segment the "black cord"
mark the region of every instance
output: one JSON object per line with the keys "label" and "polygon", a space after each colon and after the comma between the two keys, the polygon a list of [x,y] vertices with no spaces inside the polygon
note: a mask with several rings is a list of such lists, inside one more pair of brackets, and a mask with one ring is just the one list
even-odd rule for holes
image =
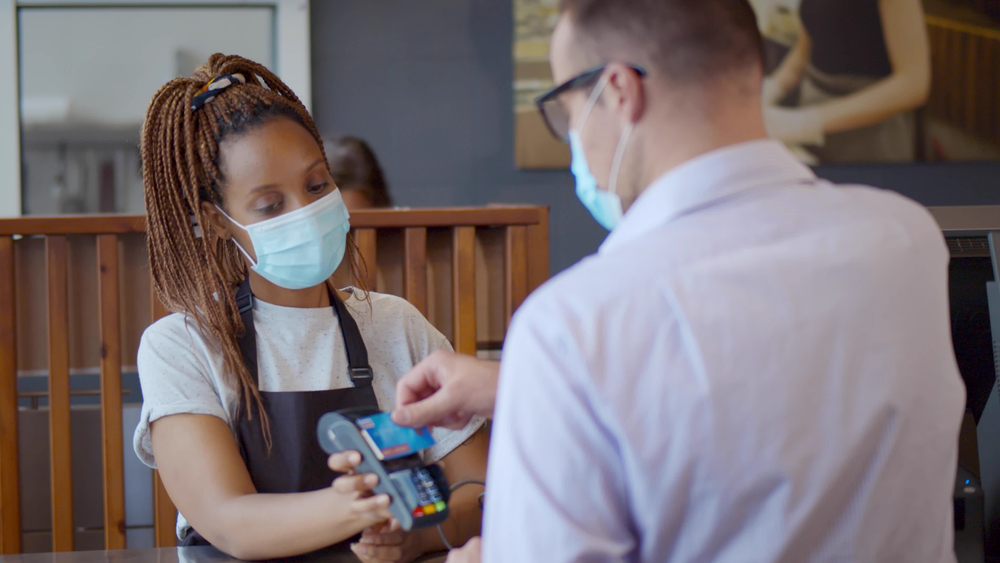
{"label": "black cord", "polygon": [[[450,492],[452,493],[463,486],[472,485],[480,485],[484,487],[487,486],[485,482],[477,480],[463,480],[450,487]],[[440,538],[445,546],[449,551],[453,549],[453,547],[447,539],[443,531],[442,525],[439,523],[437,526]],[[485,493],[479,493],[478,500],[481,510],[483,509],[483,501]]]}

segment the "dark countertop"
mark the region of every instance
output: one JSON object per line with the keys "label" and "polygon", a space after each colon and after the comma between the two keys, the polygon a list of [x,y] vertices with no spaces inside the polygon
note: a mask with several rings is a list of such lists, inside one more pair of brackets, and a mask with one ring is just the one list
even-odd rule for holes
{"label": "dark countertop", "polygon": [[[211,547],[188,547],[181,548],[145,549],[110,551],[88,551],[0,556],[0,563],[215,563],[239,561]],[[284,559],[282,561],[328,563],[358,563],[358,559],[352,554],[339,554],[326,553],[315,555]],[[426,555],[416,561],[427,563],[444,562],[444,555]]]}
{"label": "dark countertop", "polygon": [[[187,548],[176,548],[104,551],[88,551],[38,554],[10,555],[0,556],[0,563],[166,563],[214,563],[238,561],[211,547],[191,547]],[[357,563],[358,559],[351,554],[327,554],[325,555],[292,560],[312,561],[332,563]]]}

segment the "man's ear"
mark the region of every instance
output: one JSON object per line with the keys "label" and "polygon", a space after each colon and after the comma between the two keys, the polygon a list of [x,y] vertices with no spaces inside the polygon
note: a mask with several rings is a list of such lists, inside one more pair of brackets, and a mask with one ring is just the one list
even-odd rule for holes
{"label": "man's ear", "polygon": [[612,109],[616,110],[624,116],[627,121],[634,124],[640,120],[645,112],[647,102],[643,79],[634,69],[621,63],[612,63],[608,65],[609,83],[605,93],[613,96]]}
{"label": "man's ear", "polygon": [[211,203],[203,201],[200,204],[203,216],[207,217],[211,227],[219,238],[230,241],[233,235],[230,229],[230,221]]}

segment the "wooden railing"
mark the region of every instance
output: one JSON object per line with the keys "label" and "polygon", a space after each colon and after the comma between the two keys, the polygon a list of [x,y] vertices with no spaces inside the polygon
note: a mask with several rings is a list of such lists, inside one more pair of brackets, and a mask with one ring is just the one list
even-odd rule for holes
{"label": "wooden railing", "polygon": [[[143,216],[65,216],[48,218],[31,217],[0,220],[0,553],[18,553],[21,549],[20,506],[18,466],[18,371],[40,369],[47,370],[50,426],[52,545],[53,551],[72,551],[74,538],[70,421],[70,369],[99,365],[103,457],[104,536],[106,549],[126,548],[122,424],[122,366],[134,366],[139,337],[147,325],[167,313],[152,292],[144,244],[145,221]],[[367,268],[367,282],[370,288],[405,297],[451,340],[457,351],[475,355],[479,348],[499,346],[512,313],[549,274],[547,208],[506,206],[481,208],[370,211],[352,213],[354,236]],[[173,547],[176,512],[155,472],[153,488],[156,544]]]}
{"label": "wooden railing", "polygon": [[927,20],[932,56],[932,89],[926,112],[977,138],[1000,145],[1000,81],[996,70],[1000,64],[1000,30],[993,28],[965,23],[959,20],[928,14]]}

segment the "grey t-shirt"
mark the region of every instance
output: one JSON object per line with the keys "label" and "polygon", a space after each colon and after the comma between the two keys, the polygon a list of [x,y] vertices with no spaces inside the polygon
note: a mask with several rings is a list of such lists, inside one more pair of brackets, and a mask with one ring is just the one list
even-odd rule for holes
{"label": "grey t-shirt", "polygon": [[[150,424],[157,419],[174,414],[203,414],[216,416],[227,422],[235,434],[238,392],[226,385],[222,377],[223,361],[191,319],[181,314],[172,314],[147,327],[141,339],[137,361],[143,396],[143,406],[133,442],[136,454],[147,466],[156,467],[150,439]],[[259,387],[264,392],[325,390],[351,387],[344,345],[338,322],[332,308],[289,308],[266,303],[258,299],[253,309],[257,335]],[[370,303],[358,298],[364,295],[357,289],[346,302],[365,342],[374,376],[373,387],[381,410],[390,410],[394,407],[396,382],[425,356],[438,349],[451,349],[449,342],[409,302],[394,296],[369,292]],[[471,436],[484,422],[477,418],[461,431],[433,429],[436,444],[424,454],[431,462],[441,459]],[[178,516],[177,535],[183,539],[189,527],[183,516]]]}

